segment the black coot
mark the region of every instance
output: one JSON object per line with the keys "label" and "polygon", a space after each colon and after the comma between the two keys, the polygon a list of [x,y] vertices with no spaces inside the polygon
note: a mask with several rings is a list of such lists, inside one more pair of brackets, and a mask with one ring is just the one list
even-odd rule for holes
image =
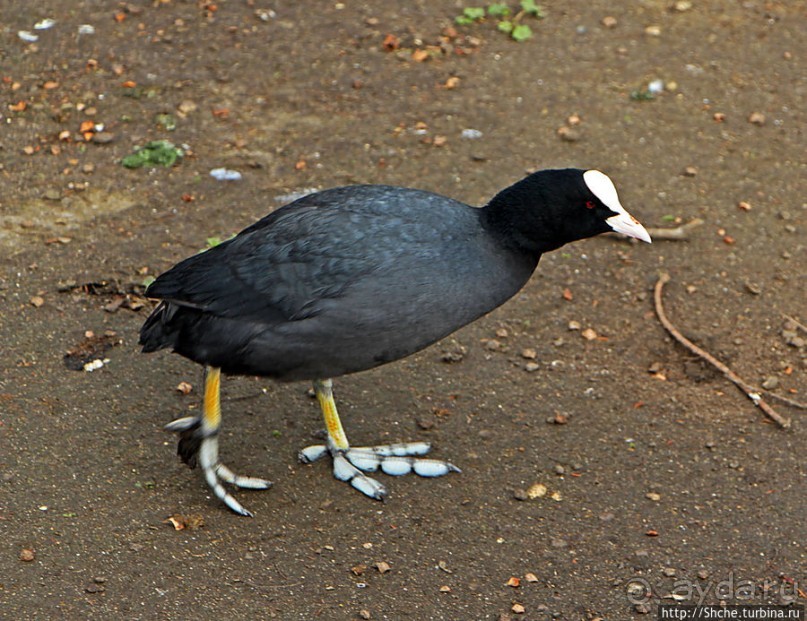
{"label": "black coot", "polygon": [[621,206],[614,185],[606,175],[596,170],[563,169],[539,171],[500,192],[484,207],[478,208],[422,190],[376,185],[342,187],[311,194],[273,212],[224,243],[181,262],[154,280],[146,295],[162,300],[143,325],[139,338],[146,353],[167,347],[207,368],[202,415],[175,420],[167,428],[180,433],[179,454],[193,467],[199,460],[210,488],[236,512],[250,515],[221,485],[221,481],[259,490],[271,485],[267,480],[238,476],[219,462],[217,436],[220,425],[219,373],[267,376],[281,381],[313,380],[327,426],[328,444],[304,448],[300,458],[310,462],[329,453],[334,460],[334,475],[374,498],[384,498],[385,487],[361,471],[439,476],[458,469],[444,461],[420,458],[430,447],[423,441],[375,447],[350,447],[338,417],[331,389],[331,378],[371,368],[413,354],[494,309],[518,292],[531,276],[542,253],[580,239],[613,230],[650,243],[646,230]]}

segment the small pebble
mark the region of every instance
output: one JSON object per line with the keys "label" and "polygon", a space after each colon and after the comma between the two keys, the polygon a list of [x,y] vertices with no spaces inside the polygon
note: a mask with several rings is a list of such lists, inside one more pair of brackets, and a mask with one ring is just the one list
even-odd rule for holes
{"label": "small pebble", "polygon": [[561,126],[557,131],[558,136],[564,141],[569,142],[576,142],[580,140],[582,136],[578,130],[565,126]]}
{"label": "small pebble", "polygon": [[661,495],[657,493],[653,492],[649,492],[644,496],[647,498],[652,501],[657,502],[661,500]]}
{"label": "small pebble", "polygon": [[618,23],[616,18],[612,16],[605,16],[601,21],[602,25],[607,28],[614,28]]}
{"label": "small pebble", "polygon": [[563,475],[567,472],[566,471],[565,467],[559,464],[558,464],[554,466],[554,470],[557,475]]}
{"label": "small pebble", "polygon": [[524,606],[522,604],[516,603],[511,607],[511,611],[515,614],[524,614],[526,610]]}
{"label": "small pebble", "polygon": [[581,326],[580,322],[573,320],[568,323],[568,330],[573,331],[581,330]]}
{"label": "small pebble", "polygon": [[766,118],[765,115],[759,112],[754,112],[749,115],[748,120],[749,123],[759,126],[763,126],[766,122]]}
{"label": "small pebble", "polygon": [[779,379],[774,376],[768,376],[762,383],[762,388],[766,390],[771,390],[776,389],[779,385]]}
{"label": "small pebble", "polygon": [[537,358],[537,352],[535,349],[531,348],[527,348],[523,350],[522,349],[521,356],[526,359],[533,360]]}
{"label": "small pebble", "polygon": [[495,339],[488,339],[485,343],[485,348],[490,351],[496,351],[501,350],[502,346],[501,342]]}
{"label": "small pebble", "polygon": [[526,371],[531,373],[537,371],[540,367],[540,365],[534,362],[530,362],[525,365],[525,369]]}
{"label": "small pebble", "polygon": [[661,27],[657,25],[651,25],[646,27],[644,31],[648,36],[652,36],[657,37],[661,35]]}
{"label": "small pebble", "polygon": [[667,577],[672,577],[676,576],[677,572],[676,568],[671,567],[667,567],[662,570],[663,575]]}
{"label": "small pebble", "polygon": [[698,171],[696,167],[692,166],[686,166],[682,174],[685,176],[690,177],[694,177],[696,176]]}
{"label": "small pebble", "polygon": [[98,144],[106,144],[110,143],[114,141],[116,136],[110,132],[105,132],[103,131],[98,133],[93,134],[92,138],[92,142]]}

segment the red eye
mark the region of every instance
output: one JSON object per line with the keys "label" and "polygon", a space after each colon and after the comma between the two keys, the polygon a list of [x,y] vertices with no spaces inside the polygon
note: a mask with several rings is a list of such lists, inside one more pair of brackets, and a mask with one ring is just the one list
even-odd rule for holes
{"label": "red eye", "polygon": [[590,201],[586,201],[585,205],[587,209],[593,209],[595,208],[595,204],[594,202],[589,200]]}

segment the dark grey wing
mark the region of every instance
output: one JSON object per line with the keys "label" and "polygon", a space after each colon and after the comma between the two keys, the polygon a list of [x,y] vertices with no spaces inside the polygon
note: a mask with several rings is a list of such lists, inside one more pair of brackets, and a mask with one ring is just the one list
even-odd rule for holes
{"label": "dark grey wing", "polygon": [[450,232],[445,231],[447,217],[430,208],[439,196],[414,190],[393,192],[384,186],[355,186],[327,191],[305,197],[269,215],[227,242],[187,259],[159,277],[147,291],[147,295],[198,309],[217,316],[269,323],[298,320],[314,316],[324,308],[329,300],[343,296],[350,287],[375,272],[386,272],[423,247],[432,248],[443,246],[427,242]]}

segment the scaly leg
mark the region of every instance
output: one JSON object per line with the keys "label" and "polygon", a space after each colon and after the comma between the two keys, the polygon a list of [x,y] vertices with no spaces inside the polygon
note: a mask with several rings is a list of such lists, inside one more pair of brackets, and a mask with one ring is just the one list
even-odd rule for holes
{"label": "scaly leg", "polygon": [[218,435],[221,423],[220,396],[220,368],[206,367],[203,405],[201,416],[184,417],[173,421],[164,427],[167,431],[178,432],[180,436],[177,452],[192,469],[199,463],[208,484],[216,496],[232,510],[238,514],[251,517],[251,513],[242,506],[222,485],[222,481],[240,488],[261,490],[269,488],[273,483],[263,479],[237,475],[219,461],[218,452]]}
{"label": "scaly leg", "polygon": [[331,379],[314,381],[315,392],[322,410],[327,432],[327,444],[307,446],[299,454],[300,461],[310,463],[329,453],[333,459],[333,471],[336,479],[348,482],[357,490],[374,499],[383,500],[387,493],[385,486],[362,473],[380,470],[388,474],[398,476],[413,472],[424,477],[433,477],[442,476],[451,472],[461,472],[454,464],[439,460],[417,458],[430,450],[430,445],[425,442],[402,443],[369,447],[350,447],[339,417],[333,396]]}

